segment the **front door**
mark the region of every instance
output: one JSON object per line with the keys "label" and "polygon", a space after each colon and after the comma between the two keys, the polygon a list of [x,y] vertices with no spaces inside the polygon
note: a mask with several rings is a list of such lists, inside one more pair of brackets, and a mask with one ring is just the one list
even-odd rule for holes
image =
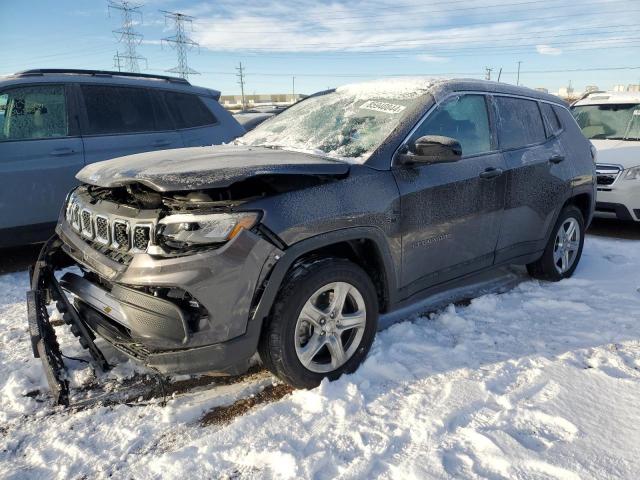
{"label": "front door", "polygon": [[70,115],[65,85],[36,84],[28,86],[14,87],[0,91],[0,177],[2,184],[0,191],[0,229],[12,228],[17,238],[8,238],[4,244],[41,240],[51,233],[67,193],[76,184],[75,175],[83,166],[83,144],[77,132],[74,116]]}
{"label": "front door", "polygon": [[402,271],[403,297],[407,297],[425,288],[492,265],[503,214],[505,184],[502,172],[505,168],[502,155],[496,151],[496,142],[492,133],[488,105],[484,95],[466,94],[451,97],[433,110],[408,141],[409,145],[423,135],[439,135],[454,138],[462,145],[463,158],[458,162],[394,167],[394,174],[401,194],[401,223],[403,252]]}

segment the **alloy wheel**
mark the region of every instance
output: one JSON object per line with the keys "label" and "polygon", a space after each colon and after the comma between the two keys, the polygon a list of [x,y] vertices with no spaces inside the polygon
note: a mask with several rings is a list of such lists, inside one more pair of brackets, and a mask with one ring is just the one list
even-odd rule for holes
{"label": "alloy wheel", "polygon": [[356,287],[346,282],[333,282],[318,289],[305,303],[296,322],[295,335],[295,348],[298,358],[304,367],[313,372],[320,373],[326,373],[336,370],[347,362],[355,353],[360,345],[365,330],[367,315],[364,299]]}
{"label": "alloy wheel", "polygon": [[553,256],[555,267],[559,274],[563,274],[571,268],[576,260],[580,244],[581,236],[579,222],[575,219],[569,216],[561,225],[556,235]]}

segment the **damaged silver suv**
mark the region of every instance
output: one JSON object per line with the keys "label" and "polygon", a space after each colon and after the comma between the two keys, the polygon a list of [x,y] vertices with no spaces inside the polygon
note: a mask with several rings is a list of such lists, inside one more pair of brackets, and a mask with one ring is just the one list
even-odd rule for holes
{"label": "damaged silver suv", "polygon": [[[68,195],[54,237],[46,244],[31,274],[32,290],[27,294],[33,354],[42,358],[57,402],[69,401],[63,360],[45,306],[52,300],[99,367],[109,368],[96,340],[96,335],[151,368],[164,373],[242,373],[257,352],[267,368],[295,387],[309,387],[355,370],[369,352],[377,327],[378,315],[448,287],[463,277],[507,263],[525,264],[533,276],[554,281],[570,276],[577,266],[595,202],[594,152],[565,105],[555,97],[503,84],[468,80],[404,79],[351,85],[313,95],[241,137],[232,145],[143,153],[87,166],[76,176],[83,184]],[[71,264],[78,269],[53,275]]]}

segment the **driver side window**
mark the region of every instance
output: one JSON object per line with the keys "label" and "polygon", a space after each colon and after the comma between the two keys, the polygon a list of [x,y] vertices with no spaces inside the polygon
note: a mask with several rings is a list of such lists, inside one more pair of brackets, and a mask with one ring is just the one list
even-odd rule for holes
{"label": "driver side window", "polygon": [[412,145],[418,138],[427,135],[438,135],[456,139],[461,144],[463,157],[471,156],[491,151],[491,137],[486,100],[483,95],[459,95],[448,99],[431,113],[419,127],[410,139]]}

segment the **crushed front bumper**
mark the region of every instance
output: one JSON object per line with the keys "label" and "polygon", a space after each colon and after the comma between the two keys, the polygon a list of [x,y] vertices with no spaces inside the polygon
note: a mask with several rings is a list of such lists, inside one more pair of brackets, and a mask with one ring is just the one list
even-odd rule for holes
{"label": "crushed front bumper", "polygon": [[[83,346],[89,350],[97,368],[104,370],[110,367],[94,342],[96,335],[103,338],[119,350],[160,373],[199,373],[238,374],[245,371],[257,349],[261,325],[260,319],[253,319],[252,314],[261,292],[261,288],[282,251],[252,232],[243,232],[225,247],[201,254],[174,258],[154,258],[146,254],[136,255],[128,265],[119,264],[91,248],[85,241],[63,224],[58,226],[56,235],[44,246],[31,274],[31,290],[27,295],[30,330],[34,355],[42,360],[49,384],[57,404],[69,404],[69,388],[62,355],[46,307],[52,300]],[[206,324],[195,329],[188,325],[181,310],[173,303],[146,293],[144,287],[178,287],[199,300],[210,314]],[[73,263],[92,274],[87,278],[67,272],[59,281],[54,275],[54,271]],[[99,277],[104,283],[92,281]]]}
{"label": "crushed front bumper", "polygon": [[49,386],[56,404],[69,405],[69,385],[66,375],[63,359],[53,326],[50,321],[46,305],[52,300],[56,302],[56,306],[63,315],[63,320],[70,325],[72,333],[78,337],[81,344],[84,348],[88,349],[97,368],[103,371],[108,369],[109,365],[103,355],[94,342],[95,337],[63,292],[54,274],[54,265],[59,265],[60,259],[56,258],[59,254],[62,243],[55,235],[44,246],[35,265],[30,271],[31,290],[27,292],[28,322],[32,348],[34,356],[41,359]]}

